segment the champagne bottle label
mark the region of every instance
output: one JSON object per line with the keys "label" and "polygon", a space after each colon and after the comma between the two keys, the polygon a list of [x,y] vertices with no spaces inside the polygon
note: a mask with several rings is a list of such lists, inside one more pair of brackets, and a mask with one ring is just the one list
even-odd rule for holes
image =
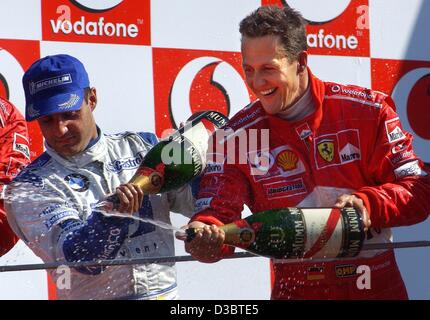
{"label": "champagne bottle label", "polygon": [[360,214],[353,208],[320,208],[310,209],[287,208],[283,209],[270,210],[254,214],[244,219],[222,226],[226,236],[224,243],[239,247],[260,255],[278,259],[307,258],[335,258],[354,257],[360,252],[364,239],[364,232]]}
{"label": "champagne bottle label", "polygon": [[361,219],[357,211],[353,208],[345,208],[341,209],[333,208],[327,208],[323,209],[301,209],[306,223],[306,248],[304,258],[351,257],[355,256],[360,252],[363,241],[363,233],[361,224]]}
{"label": "champagne bottle label", "polygon": [[142,188],[144,193],[157,193],[161,188],[164,182],[163,176],[157,171],[151,168],[147,167],[139,167],[135,174],[129,182],[138,185]]}
{"label": "champagne bottle label", "polygon": [[312,257],[317,258],[323,258],[327,256],[336,256],[341,249],[342,243],[342,223],[340,210],[327,208],[327,209],[301,209],[306,225],[306,245],[304,258],[308,258]]}
{"label": "champagne bottle label", "polygon": [[255,240],[255,229],[244,219],[229,224],[219,227],[224,230],[225,234],[225,242],[240,248],[247,249]]}
{"label": "champagne bottle label", "polygon": [[231,244],[261,255],[276,258],[290,258],[301,257],[305,249],[305,226],[303,216],[300,210],[293,208],[286,208],[288,209],[271,210],[249,216],[247,218],[222,227],[226,234],[226,243]]}
{"label": "champagne bottle label", "polygon": [[189,130],[185,131],[183,134],[185,138],[189,140],[189,145],[187,150],[190,154],[192,158],[194,165],[194,176],[200,175],[202,171],[206,164],[205,162],[206,156],[206,152],[208,148],[209,133],[204,124],[201,122],[194,126]]}
{"label": "champagne bottle label", "polygon": [[352,257],[357,256],[362,249],[365,237],[364,229],[364,225],[360,215],[354,208],[346,207],[342,209],[343,233],[343,242],[342,249],[337,257]]}

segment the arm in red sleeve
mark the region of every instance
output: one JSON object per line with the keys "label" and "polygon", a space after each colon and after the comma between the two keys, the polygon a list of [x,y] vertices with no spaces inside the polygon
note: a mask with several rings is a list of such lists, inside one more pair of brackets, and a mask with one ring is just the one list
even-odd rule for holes
{"label": "arm in red sleeve", "polygon": [[[233,165],[227,164],[208,164],[205,173],[202,177],[198,197],[196,203],[196,212],[190,221],[199,221],[210,225],[214,224],[220,226],[241,219],[241,214],[244,208],[244,204],[250,205],[250,189],[249,184],[245,176],[238,168]],[[234,248],[230,246],[224,245],[222,251],[222,256],[230,255],[234,252]],[[215,170],[213,166],[217,166]]]}
{"label": "arm in red sleeve", "polygon": [[24,167],[30,163],[30,155],[28,139],[27,126],[23,117],[16,107],[6,100],[0,98],[0,255],[4,254],[10,250],[18,240],[8,225],[6,214],[3,208],[3,193],[5,185],[9,183],[19,172]]}
{"label": "arm in red sleeve", "polygon": [[27,126],[25,121],[19,110],[6,100],[0,98],[0,186],[9,183],[18,173],[21,169],[30,163],[30,153]]}
{"label": "arm in red sleeve", "polygon": [[423,168],[423,163],[414,153],[412,145],[413,136],[403,130],[398,116],[395,111],[394,103],[391,98],[387,98],[381,111],[381,115],[378,125],[378,134],[375,141],[375,148],[372,154],[369,167],[375,185],[361,188],[354,193],[363,200],[369,212],[372,227],[380,228],[389,227],[404,226],[418,223],[426,219],[430,212],[430,178],[428,174]]}

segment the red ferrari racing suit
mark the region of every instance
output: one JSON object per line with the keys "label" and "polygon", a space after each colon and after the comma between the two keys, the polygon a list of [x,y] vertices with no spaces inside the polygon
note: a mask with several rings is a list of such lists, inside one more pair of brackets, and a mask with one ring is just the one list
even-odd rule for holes
{"label": "red ferrari racing suit", "polygon": [[14,176],[25,166],[30,162],[30,157],[27,128],[25,120],[19,111],[8,101],[0,97],[0,256],[6,253],[14,246],[18,239],[10,228],[6,216],[4,209],[3,197],[4,185],[10,182]]}
{"label": "red ferrari racing suit", "polygon": [[[360,87],[320,81],[309,70],[311,91],[316,111],[301,120],[290,122],[266,113],[259,101],[255,101],[235,115],[226,127],[234,132],[221,140],[221,153],[214,147],[213,164],[209,163],[202,178],[196,211],[192,220],[219,225],[239,220],[245,204],[254,213],[271,209],[287,207],[332,207],[339,195],[352,193],[361,198],[369,212],[372,227],[367,233],[365,243],[392,242],[390,227],[409,225],[424,221],[430,212],[430,179],[412,148],[412,135],[403,130],[392,99],[385,94]],[[407,294],[392,251],[363,251],[355,258],[323,260],[272,260],[272,299],[372,299],[376,298],[395,299],[407,298]],[[371,273],[371,289],[357,286],[359,275],[357,268],[362,265],[369,266]],[[232,247],[224,246],[223,254],[227,255],[233,251]],[[264,136],[269,133],[268,143],[264,144]],[[236,148],[229,148],[229,143]]]}

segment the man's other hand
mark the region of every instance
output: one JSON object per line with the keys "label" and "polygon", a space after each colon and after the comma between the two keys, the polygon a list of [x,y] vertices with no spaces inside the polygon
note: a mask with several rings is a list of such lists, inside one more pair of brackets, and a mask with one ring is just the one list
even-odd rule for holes
{"label": "man's other hand", "polygon": [[364,205],[364,202],[358,197],[354,195],[348,194],[343,194],[337,198],[337,200],[334,206],[334,207],[338,208],[349,207],[353,207],[358,210],[361,215],[364,226],[364,231],[366,232],[371,226],[371,220],[370,220],[368,212]]}

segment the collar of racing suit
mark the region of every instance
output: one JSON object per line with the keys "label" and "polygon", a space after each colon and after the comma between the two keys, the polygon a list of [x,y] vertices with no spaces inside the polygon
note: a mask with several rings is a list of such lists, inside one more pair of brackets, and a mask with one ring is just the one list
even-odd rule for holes
{"label": "collar of racing suit", "polygon": [[92,162],[97,161],[103,161],[107,151],[107,144],[105,136],[102,133],[99,127],[97,129],[98,137],[91,140],[86,149],[81,153],[71,157],[65,158],[61,156],[45,142],[46,152],[53,158],[61,164],[66,167],[73,168],[80,168]]}
{"label": "collar of racing suit", "polygon": [[[300,117],[290,120],[285,119],[276,115],[266,115],[273,118],[275,122],[282,121],[283,125],[287,125],[293,127],[297,127],[303,123],[307,123],[311,130],[313,134],[317,128],[318,128],[321,122],[322,118],[322,107],[325,94],[325,85],[323,81],[314,76],[310,69],[307,68],[309,79],[309,86],[308,86],[312,100],[313,109],[310,113],[308,112]],[[264,113],[265,113],[262,107],[260,107]]]}
{"label": "collar of racing suit", "polygon": [[315,111],[315,107],[313,99],[311,93],[309,84],[304,93],[300,99],[287,109],[277,114],[279,117],[288,121],[298,121],[306,117],[311,114]]}

